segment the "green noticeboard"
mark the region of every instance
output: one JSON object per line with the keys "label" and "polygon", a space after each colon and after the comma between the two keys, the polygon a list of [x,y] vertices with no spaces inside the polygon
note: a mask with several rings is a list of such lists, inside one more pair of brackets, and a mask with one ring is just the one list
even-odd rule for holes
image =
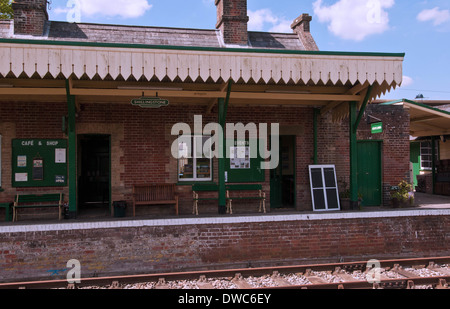
{"label": "green noticeboard", "polygon": [[60,187],[67,186],[67,140],[61,139],[16,139],[12,141],[12,187]]}
{"label": "green noticeboard", "polygon": [[261,182],[265,182],[265,171],[261,169],[261,163],[264,161],[259,154],[259,144],[261,141],[255,139],[245,141],[227,140],[226,158],[225,162],[226,166],[225,170],[227,174],[226,181],[228,183]]}

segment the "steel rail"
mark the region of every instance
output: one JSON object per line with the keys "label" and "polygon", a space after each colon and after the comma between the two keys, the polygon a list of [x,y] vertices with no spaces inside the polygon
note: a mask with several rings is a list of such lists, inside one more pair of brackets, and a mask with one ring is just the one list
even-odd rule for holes
{"label": "steel rail", "polygon": [[[42,289],[61,288],[74,287],[103,286],[108,286],[114,283],[125,284],[152,283],[151,282],[157,283],[163,277],[166,281],[185,280],[195,280],[201,277],[208,278],[232,278],[239,273],[242,277],[253,276],[259,276],[271,274],[276,271],[280,274],[299,273],[304,273],[309,270],[318,271],[333,271],[338,268],[349,271],[359,270],[366,271],[368,261],[358,261],[354,262],[323,264],[318,264],[249,268],[217,270],[186,272],[179,272],[123,276],[115,276],[91,278],[81,278],[80,282],[70,286],[68,280],[55,280],[20,282],[12,282],[0,283],[0,289],[17,289],[21,288],[30,289]],[[425,268],[433,263],[442,264],[446,264],[450,263],[450,256],[442,257],[402,259],[380,260],[380,268],[391,268],[395,265],[408,266],[423,265]],[[347,281],[335,283],[299,285],[294,285],[278,287],[270,287],[270,289],[298,289],[305,288],[309,289],[362,288],[374,288],[374,284],[364,281],[358,281]],[[407,286],[409,280],[411,284],[419,285],[422,284],[436,284],[440,282],[450,282],[450,276],[436,276],[432,277],[421,277],[394,279],[384,279],[379,283],[379,287],[400,286]]]}

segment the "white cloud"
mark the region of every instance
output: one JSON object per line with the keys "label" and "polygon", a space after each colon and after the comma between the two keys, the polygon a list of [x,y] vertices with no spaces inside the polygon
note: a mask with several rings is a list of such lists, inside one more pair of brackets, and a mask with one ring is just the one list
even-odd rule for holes
{"label": "white cloud", "polygon": [[401,86],[402,87],[407,87],[413,84],[414,82],[414,81],[411,77],[407,76],[403,76],[403,80]]}
{"label": "white cloud", "polygon": [[248,29],[252,31],[263,31],[267,27],[269,32],[282,32],[286,33],[292,32],[291,27],[290,29],[291,22],[282,17],[278,17],[269,9],[259,9],[261,10],[254,11],[248,10],[249,21],[248,25]]}
{"label": "white cloud", "polygon": [[419,13],[417,17],[417,20],[424,22],[428,21],[432,21],[434,26],[437,26],[441,24],[450,20],[450,11],[448,10],[440,10],[439,7],[434,7],[436,8],[424,10]]}
{"label": "white cloud", "polygon": [[139,17],[145,14],[145,12],[151,9],[152,5],[149,4],[147,0],[85,0],[81,0],[81,5],[82,13],[89,15],[99,14],[111,17],[116,16],[127,18],[132,18]]}
{"label": "white cloud", "polygon": [[313,3],[314,14],[316,14],[320,22],[329,24],[328,28],[334,35],[347,40],[362,41],[368,36],[375,34],[381,34],[389,29],[389,15],[387,10],[395,4],[395,0],[340,0],[331,6],[322,5],[322,0],[318,0]]}
{"label": "white cloud", "polygon": [[68,0],[66,7],[62,8],[60,7],[55,8],[55,14],[67,13],[69,18],[82,19],[83,16],[93,16],[95,15],[109,17],[136,18],[143,15],[152,8],[152,5],[148,3],[148,0]]}

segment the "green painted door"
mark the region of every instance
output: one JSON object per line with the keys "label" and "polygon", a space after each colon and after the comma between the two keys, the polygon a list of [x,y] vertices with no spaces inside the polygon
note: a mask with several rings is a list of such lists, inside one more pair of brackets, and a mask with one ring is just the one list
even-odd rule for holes
{"label": "green painted door", "polygon": [[362,206],[380,206],[382,203],[382,179],[381,170],[381,142],[375,141],[360,141],[358,144],[358,184],[359,192],[362,196]]}
{"label": "green painted door", "polygon": [[413,181],[414,187],[418,187],[417,175],[420,175],[420,142],[414,142],[410,144],[410,160],[412,167],[413,177]]}

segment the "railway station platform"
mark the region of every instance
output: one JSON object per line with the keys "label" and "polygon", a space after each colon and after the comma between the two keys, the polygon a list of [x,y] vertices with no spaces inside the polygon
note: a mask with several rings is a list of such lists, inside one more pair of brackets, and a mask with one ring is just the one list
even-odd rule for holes
{"label": "railway station platform", "polygon": [[34,222],[0,223],[0,281],[64,279],[68,271],[67,262],[74,259],[80,262],[83,277],[141,274],[199,270],[309,264],[316,262],[357,261],[375,259],[411,258],[450,255],[450,198],[417,194],[415,207],[398,209],[387,208],[379,209],[372,208],[359,211],[345,211],[324,213],[279,211],[266,214],[242,214],[218,216],[189,216],[165,218],[115,218]]}

